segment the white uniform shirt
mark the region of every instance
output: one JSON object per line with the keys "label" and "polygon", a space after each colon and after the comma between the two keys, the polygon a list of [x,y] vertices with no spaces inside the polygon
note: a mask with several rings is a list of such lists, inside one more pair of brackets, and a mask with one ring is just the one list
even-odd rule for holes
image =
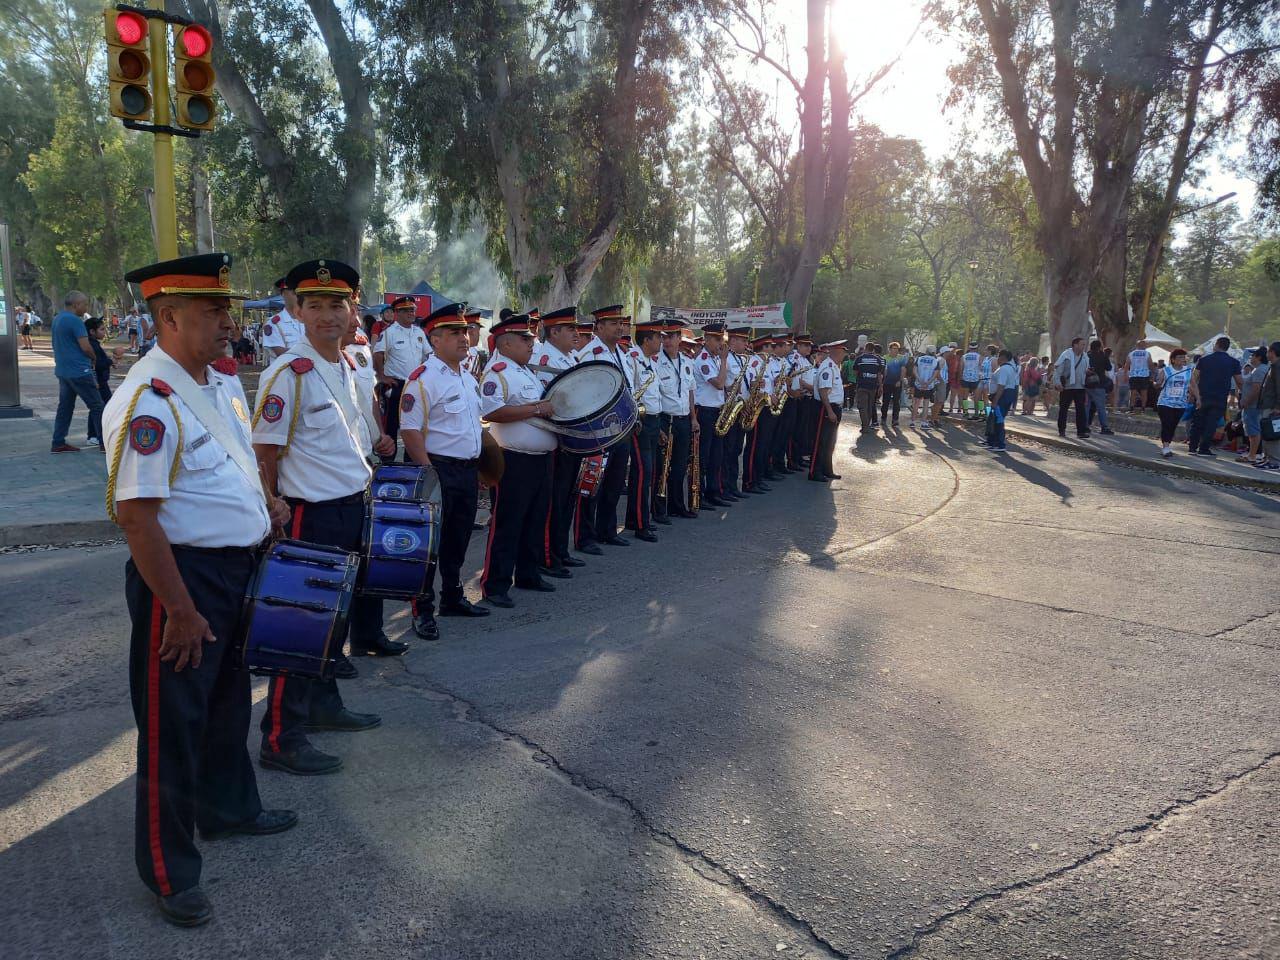
{"label": "white uniform shirt", "polygon": [[577,365],[574,356],[563,352],[549,342],[539,342],[535,346],[531,359],[530,366],[544,388],[562,371]]}
{"label": "white uniform shirt", "polygon": [[757,379],[763,377],[763,390],[766,395],[773,389],[773,379],[771,371],[771,363],[758,356],[752,356],[747,363],[747,372],[742,384],[743,396],[746,397],[750,392]]}
{"label": "white uniform shirt", "polygon": [[[480,411],[483,418],[505,406],[535,403],[543,397],[543,385],[532,368],[517,364],[504,357],[499,350],[495,352],[481,380],[480,395]],[[532,454],[548,453],[557,448],[558,442],[555,434],[545,428],[526,421],[491,422],[489,428],[493,437],[503,449]]]}
{"label": "white uniform shirt", "polygon": [[797,379],[802,388],[807,387],[807,395],[816,397],[816,382],[817,366],[810,358],[801,358],[802,363],[806,365],[802,369]]}
{"label": "white uniform shirt", "polygon": [[1089,359],[1087,353],[1082,352],[1077,356],[1072,348],[1067,348],[1059,356],[1055,365],[1055,375],[1064,389],[1084,389],[1085,374],[1089,367]]}
{"label": "white uniform shirt", "polygon": [[724,362],[722,358],[714,356],[704,349],[699,352],[693,361],[693,368],[695,379],[695,401],[698,406],[717,408],[723,405],[725,388],[728,384],[718,389],[711,386],[710,381],[718,377]]}
{"label": "white uniform shirt", "polygon": [[383,373],[387,376],[399,380],[406,380],[412,372],[422,365],[431,354],[426,335],[421,328],[414,325],[405,326],[397,322],[391,324],[384,329],[374,345],[373,353],[384,353]]}
{"label": "white uniform shirt", "polygon": [[292,317],[287,309],[281,311],[263,324],[261,334],[261,345],[265,348],[280,348],[287,349],[305,337],[305,329],[301,322]]}
{"label": "white uniform shirt", "polygon": [[477,381],[467,370],[455,371],[433,354],[420,372],[415,371],[408,380],[401,398],[400,417],[400,430],[425,430],[425,443],[428,454],[466,460],[477,459],[481,448],[480,398]]}
{"label": "white uniform shirt", "polygon": [[[347,425],[340,403],[330,392],[318,369],[298,374],[289,365],[297,358],[287,352],[274,360],[261,375],[261,386],[254,416],[253,442],[288,447],[277,463],[279,491],[285,496],[316,503],[345,497],[365,489],[372,475],[368,460],[372,443],[362,417],[357,416],[354,424]],[[346,359],[329,366],[348,393],[357,411],[361,406],[356,377]],[[295,424],[291,442],[288,434],[291,422]]]}
{"label": "white uniform shirt", "polygon": [[575,354],[578,363],[594,361],[610,362],[622,370],[627,380],[628,388],[634,392],[639,385],[634,379],[634,366],[627,358],[626,352],[620,347],[615,344],[612,348],[607,347],[598,336],[594,337]]}
{"label": "white uniform shirt", "polygon": [[1145,349],[1141,348],[1137,348],[1130,352],[1128,359],[1129,367],[1129,375],[1132,377],[1150,377],[1150,353]]}
{"label": "white uniform shirt", "polygon": [[998,367],[993,376],[992,389],[993,394],[995,386],[1001,386],[1008,390],[1017,390],[1020,383],[1020,370],[1015,362],[1006,362]]}
{"label": "white uniform shirt", "polygon": [[812,366],[809,360],[800,354],[798,350],[793,350],[787,357],[791,372],[791,381],[789,385],[790,390],[794,392],[801,391],[804,384],[804,375]]}
{"label": "white uniform shirt", "polygon": [[[725,385],[726,399],[734,399],[728,396],[728,392],[751,357],[751,354],[736,354],[731,351],[726,355],[726,361],[728,365],[728,372]],[[738,397],[745,399],[749,393],[749,375],[743,375],[738,382]]]}
{"label": "white uniform shirt", "polygon": [[360,339],[355,343],[344,347],[343,351],[352,359],[358,394],[360,399],[359,409],[371,415],[376,423],[382,419],[376,415],[375,399],[376,375],[372,360],[372,351],[367,339],[360,334]]}
{"label": "white uniform shirt", "polygon": [[827,400],[831,405],[838,408],[844,403],[844,390],[839,366],[829,357],[818,365],[816,373],[816,386],[818,399],[822,399],[821,392],[824,388],[830,390]]}
{"label": "white uniform shirt", "polygon": [[936,383],[938,368],[946,366],[936,355],[928,354],[922,354],[916,358],[915,371],[915,383],[918,388],[929,389]]}
{"label": "white uniform shirt", "polygon": [[[129,424],[124,421],[134,391],[117,390],[103,412],[103,430],[110,457],[122,430],[126,430],[115,490],[116,503],[136,499],[161,499],[158,521],[170,543],[205,548],[254,546],[267,536],[271,525],[256,476],[249,479],[226,451],[175,393],[166,399],[148,387],[140,396]],[[203,394],[229,424],[231,433],[242,440],[252,457],[247,402],[239,380],[209,368]],[[177,474],[170,484],[170,472],[175,457],[181,458]],[[180,420],[182,448],[178,448]]]}
{"label": "white uniform shirt", "polygon": [[656,415],[662,411],[662,398],[657,357],[647,358],[640,349],[633,347],[629,352],[629,364],[632,369],[633,394],[645,386],[644,391],[636,400],[645,406],[646,415]]}
{"label": "white uniform shirt", "polygon": [[689,414],[689,393],[694,384],[692,360],[679,353],[673,360],[665,350],[661,350],[655,359],[659,373],[658,381],[661,395],[661,412],[673,416],[684,416]]}

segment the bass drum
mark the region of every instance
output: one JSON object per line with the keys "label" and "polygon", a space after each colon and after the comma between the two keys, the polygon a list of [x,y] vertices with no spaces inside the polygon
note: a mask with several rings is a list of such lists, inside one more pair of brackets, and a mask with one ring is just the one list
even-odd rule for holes
{"label": "bass drum", "polygon": [[553,414],[545,423],[559,436],[560,447],[568,452],[584,456],[599,454],[629,437],[637,419],[637,407],[623,371],[608,361],[588,361],[560,372],[546,387],[543,397],[552,404]]}
{"label": "bass drum", "polygon": [[439,506],[441,502],[439,479],[433,467],[411,464],[390,464],[375,467],[368,496],[372,499],[417,502],[429,502]]}
{"label": "bass drum", "polygon": [[425,592],[434,572],[434,563],[438,552],[441,510],[438,504],[422,501],[369,499],[367,503],[358,592],[363,596],[403,600],[411,600]]}

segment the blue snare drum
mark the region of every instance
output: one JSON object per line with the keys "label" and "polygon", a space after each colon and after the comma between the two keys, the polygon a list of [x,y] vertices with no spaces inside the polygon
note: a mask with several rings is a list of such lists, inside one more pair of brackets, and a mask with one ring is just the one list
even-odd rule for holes
{"label": "blue snare drum", "polygon": [[240,664],[255,674],[286,674],[328,680],[346,636],[347,622],[358,576],[359,558],[348,551],[294,540],[281,540],[273,543],[260,563],[248,587],[237,640]]}
{"label": "blue snare drum", "polygon": [[554,413],[544,424],[558,434],[560,447],[570,453],[587,456],[601,453],[630,436],[637,419],[637,405],[629,389],[625,374],[616,366],[606,361],[589,361],[560,372],[546,387],[544,398],[551,402]]}
{"label": "blue snare drum", "polygon": [[433,467],[410,464],[388,464],[375,468],[370,487],[370,498],[377,500],[399,500],[440,504],[441,496],[438,477]]}
{"label": "blue snare drum", "polygon": [[359,587],[362,596],[408,600],[423,594],[434,569],[434,561],[438,552],[440,508],[434,503],[405,500],[369,499],[367,509]]}

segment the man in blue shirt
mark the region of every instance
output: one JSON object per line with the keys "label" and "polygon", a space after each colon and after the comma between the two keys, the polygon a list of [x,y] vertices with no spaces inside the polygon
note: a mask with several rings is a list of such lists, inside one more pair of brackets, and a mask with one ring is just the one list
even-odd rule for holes
{"label": "man in blue shirt", "polygon": [[1189,436],[1192,455],[1215,457],[1210,447],[1217,426],[1226,414],[1228,395],[1233,383],[1238,392],[1242,386],[1242,368],[1240,363],[1227,352],[1230,346],[1230,339],[1224,335],[1215,341],[1214,350],[1197,362],[1191,381],[1190,394],[1196,405]]}
{"label": "man in blue shirt", "polygon": [[80,449],[66,442],[77,395],[84,401],[89,411],[88,432],[93,439],[89,442],[101,449],[101,417],[104,406],[94,371],[94,354],[83,318],[89,307],[89,297],[78,291],[70,291],[64,301],[65,309],[54,318],[51,330],[56,376],[59,383],[59,400],[54,423],[51,453],[76,452]]}

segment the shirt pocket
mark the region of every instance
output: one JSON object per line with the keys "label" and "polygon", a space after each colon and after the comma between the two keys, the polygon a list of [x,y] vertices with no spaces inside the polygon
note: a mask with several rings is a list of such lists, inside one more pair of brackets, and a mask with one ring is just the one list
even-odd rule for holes
{"label": "shirt pocket", "polygon": [[309,428],[314,428],[324,430],[331,430],[339,426],[341,422],[341,415],[336,403],[331,401],[322,406],[306,410],[303,414],[303,422]]}
{"label": "shirt pocket", "polygon": [[467,404],[465,399],[459,394],[444,400],[442,405],[445,412],[451,415],[459,415],[465,413],[467,409]]}
{"label": "shirt pocket", "polygon": [[185,447],[181,455],[183,471],[179,476],[179,485],[184,478],[193,488],[210,489],[216,487],[214,474],[226,457],[226,453],[213,439],[210,434],[204,440],[198,439]]}

